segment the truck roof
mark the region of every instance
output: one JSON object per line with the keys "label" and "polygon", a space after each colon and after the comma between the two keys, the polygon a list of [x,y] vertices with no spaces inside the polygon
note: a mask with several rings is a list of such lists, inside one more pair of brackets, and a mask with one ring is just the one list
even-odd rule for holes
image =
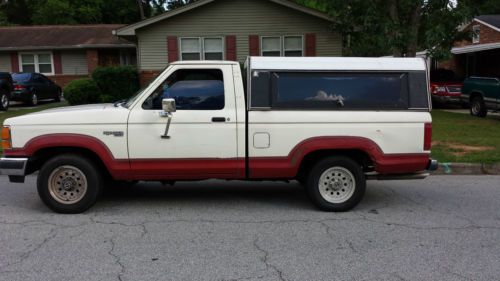
{"label": "truck roof", "polygon": [[225,61],[209,60],[201,61],[197,60],[199,61],[180,61],[172,62],[171,65],[214,65],[228,64],[233,65],[239,65],[239,63],[234,61]]}
{"label": "truck roof", "polygon": [[426,61],[422,58],[385,58],[331,57],[249,57],[245,64],[249,70],[284,70],[339,71],[361,71],[365,70],[370,71],[426,71]]}

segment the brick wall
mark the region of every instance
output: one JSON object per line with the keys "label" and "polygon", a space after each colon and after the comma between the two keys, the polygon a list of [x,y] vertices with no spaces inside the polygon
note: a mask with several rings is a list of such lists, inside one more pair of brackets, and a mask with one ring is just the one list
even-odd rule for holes
{"label": "brick wall", "polygon": [[92,49],[88,49],[86,52],[87,61],[88,65],[88,73],[92,74],[91,73],[99,66],[99,54],[98,50]]}
{"label": "brick wall", "polygon": [[86,75],[53,75],[55,76],[50,76],[49,78],[62,88],[64,89],[70,82],[77,79],[88,78],[90,77]]}
{"label": "brick wall", "polygon": [[141,87],[147,86],[149,83],[161,73],[161,71],[151,70],[144,70],[139,73],[140,83]]}
{"label": "brick wall", "polygon": [[480,38],[479,43],[472,43],[471,39],[459,41],[455,42],[454,45],[456,47],[461,47],[469,45],[483,44],[490,43],[500,43],[500,32],[493,29],[485,25],[475,21],[470,24],[463,30],[466,32],[471,32],[473,26],[479,25],[480,27]]}

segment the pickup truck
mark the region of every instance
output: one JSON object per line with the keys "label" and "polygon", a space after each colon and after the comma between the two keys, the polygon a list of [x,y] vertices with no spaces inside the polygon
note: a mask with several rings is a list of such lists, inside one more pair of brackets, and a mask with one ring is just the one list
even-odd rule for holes
{"label": "pickup truck", "polygon": [[468,103],[470,107],[470,111],[471,115],[479,117],[486,117],[488,110],[493,111],[500,111],[500,81],[498,78],[480,77],[471,77],[465,80],[462,90],[462,99]]}
{"label": "pickup truck", "polygon": [[13,89],[13,81],[10,73],[4,72],[0,72],[0,111],[7,111],[9,106],[11,94],[11,92]]}
{"label": "pickup truck", "polygon": [[259,181],[266,180],[287,181],[296,180],[304,185],[313,202],[319,209],[329,211],[347,211],[357,205],[363,197],[367,179],[421,179],[429,175],[426,171],[437,169],[437,162],[430,159],[431,139],[432,132],[428,75],[424,60],[411,58],[291,58],[249,57],[243,70],[237,62],[221,61],[185,61],[171,63],[150,85],[126,102],[111,104],[90,105],[53,109],[5,120],[2,132],[4,155],[0,162],[0,173],[9,176],[11,182],[24,182],[25,176],[38,171],[37,189],[41,200],[52,210],[62,213],[82,213],[96,202],[107,178],[117,181],[154,181],[169,182],[213,179]]}

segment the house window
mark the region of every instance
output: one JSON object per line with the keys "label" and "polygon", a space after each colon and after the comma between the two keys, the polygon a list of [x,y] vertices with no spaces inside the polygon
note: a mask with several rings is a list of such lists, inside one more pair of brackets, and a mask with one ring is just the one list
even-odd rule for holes
{"label": "house window", "polygon": [[219,37],[205,38],[180,38],[180,46],[181,60],[224,60],[224,49],[223,38]]}
{"label": "house window", "polygon": [[472,42],[475,43],[479,43],[480,41],[480,25],[474,25],[472,28]]}
{"label": "house window", "polygon": [[36,72],[46,74],[53,74],[53,70],[52,53],[20,53],[21,69],[22,72]]}
{"label": "house window", "polygon": [[282,36],[280,37],[262,37],[262,43],[261,41],[262,51],[262,56],[273,56],[298,57],[303,56],[304,50],[303,36]]}
{"label": "house window", "polygon": [[281,37],[262,37],[262,56],[275,56],[273,57],[281,56]]}

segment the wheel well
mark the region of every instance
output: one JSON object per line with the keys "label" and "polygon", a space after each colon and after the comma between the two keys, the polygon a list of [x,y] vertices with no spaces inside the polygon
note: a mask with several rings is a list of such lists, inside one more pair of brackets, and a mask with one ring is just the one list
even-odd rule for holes
{"label": "wheel well", "polygon": [[474,98],[479,96],[482,97],[482,93],[478,92],[471,92],[469,99],[469,100],[471,103]]}
{"label": "wheel well", "polygon": [[299,170],[297,174],[297,178],[304,178],[307,174],[314,164],[325,158],[335,156],[343,156],[348,157],[352,159],[362,166],[365,172],[372,171],[373,169],[373,162],[369,155],[365,151],[356,149],[352,149],[350,150],[320,150],[312,152],[306,155],[303,159],[300,165]]}
{"label": "wheel well", "polygon": [[36,151],[31,158],[27,170],[28,174],[32,173],[39,170],[47,161],[54,157],[58,155],[65,154],[76,154],[87,158],[97,165],[98,170],[106,172],[105,176],[110,176],[106,166],[97,154],[93,151],[85,148],[75,147],[54,147],[52,148],[46,148]]}

